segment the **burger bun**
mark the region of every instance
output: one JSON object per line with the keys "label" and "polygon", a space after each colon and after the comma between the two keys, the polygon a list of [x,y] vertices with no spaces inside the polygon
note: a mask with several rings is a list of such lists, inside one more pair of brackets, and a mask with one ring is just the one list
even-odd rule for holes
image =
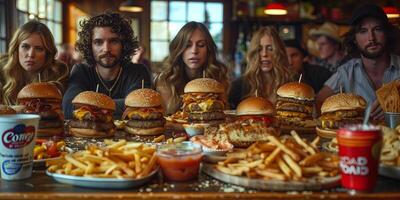
{"label": "burger bun", "polygon": [[270,101],[265,98],[261,97],[249,97],[240,102],[237,107],[236,111],[236,115],[267,115],[271,116],[275,115],[275,107]]}
{"label": "burger bun", "polygon": [[125,130],[125,132],[135,135],[148,136],[162,135],[165,131],[165,127],[146,128],[131,128],[133,127],[126,126],[124,130]]}
{"label": "burger bun", "polygon": [[69,133],[73,136],[77,137],[90,138],[98,138],[111,137],[115,135],[116,129],[110,129],[109,132],[99,131],[95,130],[95,129],[77,128],[72,128],[72,126],[69,130]]}
{"label": "burger bun", "polygon": [[287,83],[278,88],[277,93],[278,96],[286,98],[291,98],[303,100],[313,101],[315,96],[315,93],[312,87],[307,84],[299,82],[291,82]]}

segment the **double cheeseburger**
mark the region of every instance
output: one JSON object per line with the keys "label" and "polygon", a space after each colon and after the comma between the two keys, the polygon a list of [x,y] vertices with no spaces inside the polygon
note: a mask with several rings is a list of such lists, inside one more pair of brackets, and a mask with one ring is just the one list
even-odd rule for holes
{"label": "double cheeseburger", "polygon": [[270,135],[277,135],[280,133],[276,128],[276,123],[274,118],[275,112],[275,108],[273,104],[266,99],[261,97],[249,97],[238,104],[236,112],[237,118],[234,122],[220,124],[218,130],[213,133],[207,133],[208,137],[212,137],[214,139],[218,141],[228,141],[236,147],[244,148],[249,146],[253,143],[259,141],[268,141],[267,137]]}
{"label": "double cheeseburger", "polygon": [[71,120],[69,124],[70,128],[69,130],[71,135],[79,137],[106,137],[113,136],[116,131],[116,128],[113,122],[113,113],[116,108],[115,102],[108,96],[101,93],[90,91],[84,91],[77,95],[72,101],[74,105],[75,109],[73,112],[73,120]]}
{"label": "double cheeseburger", "polygon": [[165,127],[164,110],[162,106],[162,99],[160,93],[154,90],[145,88],[132,91],[126,98],[125,101],[126,109],[123,114],[122,118],[123,120],[127,119],[128,120],[125,127],[125,131],[131,134],[142,135],[160,135],[165,131]]}
{"label": "double cheeseburger", "polygon": [[303,127],[305,123],[303,122],[306,120],[313,120],[312,116],[314,104],[314,100],[315,94],[313,88],[307,84],[295,82],[291,82],[281,86],[277,91],[277,100],[276,105],[277,113],[277,117],[282,125],[292,127]]}
{"label": "double cheeseburger", "polygon": [[40,115],[39,127],[37,131],[38,137],[50,137],[56,135],[61,135],[64,131],[64,117],[63,113],[61,109],[62,95],[58,88],[53,84],[45,82],[38,83],[34,83],[26,85],[17,95],[17,100],[19,104],[24,106],[20,113],[35,114]]}
{"label": "double cheeseburger", "polygon": [[224,94],[224,86],[216,80],[209,78],[198,78],[200,79],[195,79],[186,84],[184,90],[183,101],[183,105],[182,107],[184,112],[188,113],[188,118],[189,122],[194,123],[219,124],[225,121],[225,115],[223,111],[225,107]]}
{"label": "double cheeseburger", "polygon": [[329,138],[336,137],[336,132],[339,128],[348,124],[362,123],[365,109],[366,107],[366,102],[363,97],[355,94],[349,93],[340,93],[327,98],[324,102],[321,107],[321,115],[318,120],[316,130],[318,134],[322,137],[327,137]]}

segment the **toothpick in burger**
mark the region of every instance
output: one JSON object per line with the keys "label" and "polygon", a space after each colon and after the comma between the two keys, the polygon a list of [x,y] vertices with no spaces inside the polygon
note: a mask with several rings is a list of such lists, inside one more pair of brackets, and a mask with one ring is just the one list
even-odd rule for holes
{"label": "toothpick in burger", "polygon": [[[314,129],[315,125],[312,115],[314,106],[314,101],[315,95],[314,91],[312,87],[304,83],[295,82],[291,82],[285,84],[278,88],[277,93],[277,103],[276,101],[277,116],[276,116],[279,120],[281,125],[284,126],[293,128],[300,127],[305,127],[309,124],[313,124],[312,125]],[[313,122],[314,123],[304,123],[308,121]]]}
{"label": "toothpick in burger", "polygon": [[188,113],[188,117],[189,123],[203,123],[207,124],[216,125],[221,123],[225,121],[225,116],[224,112],[225,107],[224,92],[224,86],[216,80],[209,78],[199,78],[191,81],[187,83],[184,89],[183,102],[183,110]]}
{"label": "toothpick in burger", "polygon": [[125,101],[126,109],[123,114],[122,118],[123,120],[127,119],[128,120],[125,127],[125,131],[131,134],[140,135],[160,135],[164,133],[165,127],[164,110],[162,106],[162,99],[160,93],[154,90],[146,88],[138,89],[133,91],[126,97]]}

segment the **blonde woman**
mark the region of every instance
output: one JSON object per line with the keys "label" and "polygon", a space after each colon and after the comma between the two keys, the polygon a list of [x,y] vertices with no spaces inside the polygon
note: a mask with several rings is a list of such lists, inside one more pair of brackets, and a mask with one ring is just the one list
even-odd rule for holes
{"label": "blonde woman", "polygon": [[244,75],[234,81],[233,81],[229,95],[229,102],[232,108],[236,108],[240,101],[247,97],[256,95],[267,98],[269,100],[274,104],[276,100],[276,91],[281,85],[294,79],[295,74],[288,69],[288,62],[284,45],[282,41],[279,37],[278,33],[274,27],[269,26],[263,27],[253,34],[248,51],[246,59],[247,59],[247,66]]}
{"label": "blonde woman", "polygon": [[207,28],[203,24],[196,22],[189,22],[182,27],[170,44],[169,49],[169,55],[164,64],[164,69],[156,79],[156,87],[163,97],[164,106],[167,114],[172,114],[179,110],[182,103],[180,97],[183,93],[183,89],[188,82],[194,79],[203,77],[203,70],[205,77],[215,79],[222,83],[228,89],[227,71],[227,67],[216,59],[216,54],[217,48]]}
{"label": "blonde woman", "polygon": [[5,64],[2,68],[2,98],[3,104],[12,105],[16,104],[16,98],[19,91],[26,85],[35,82],[52,82],[62,91],[64,90],[69,73],[68,67],[63,63],[56,61],[55,58],[57,51],[52,34],[46,25],[38,21],[29,21],[19,28],[14,34],[9,46],[8,55]]}

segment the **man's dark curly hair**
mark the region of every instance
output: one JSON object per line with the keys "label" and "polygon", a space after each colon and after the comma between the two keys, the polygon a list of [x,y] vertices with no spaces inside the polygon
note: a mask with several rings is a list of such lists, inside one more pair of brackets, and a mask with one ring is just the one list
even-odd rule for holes
{"label": "man's dark curly hair", "polygon": [[92,50],[92,39],[93,29],[96,27],[111,27],[112,31],[113,32],[119,35],[120,41],[122,45],[122,49],[121,60],[123,64],[130,61],[130,57],[133,53],[134,49],[138,48],[138,42],[136,37],[134,37],[134,33],[130,24],[130,20],[123,18],[120,14],[107,12],[93,17],[87,20],[83,20],[80,24],[82,30],[78,34],[79,38],[76,44],[76,48],[81,54],[86,62],[91,66],[96,65]]}
{"label": "man's dark curly hair", "polygon": [[[361,27],[361,20],[359,20],[359,22],[351,27],[349,31],[344,35],[344,44],[346,48],[348,54],[352,57],[360,57],[360,51],[356,42],[356,34],[360,31]],[[394,26],[389,23],[384,21],[385,20],[377,19],[381,21],[383,30],[385,34],[386,40],[385,48],[388,53],[392,53],[394,50],[398,40],[397,37],[396,31]]]}

